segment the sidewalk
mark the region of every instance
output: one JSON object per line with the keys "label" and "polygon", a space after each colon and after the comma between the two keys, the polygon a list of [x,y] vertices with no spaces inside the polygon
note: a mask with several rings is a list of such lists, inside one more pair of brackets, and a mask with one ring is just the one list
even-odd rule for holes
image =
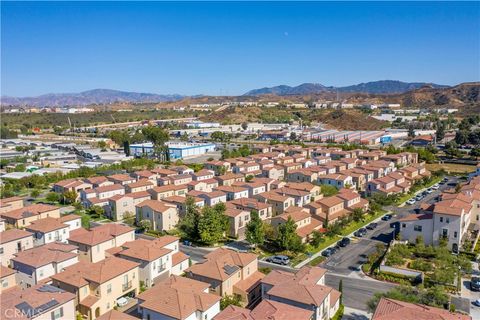
{"label": "sidewalk", "polygon": [[343,314],[342,320],[367,320],[371,318],[371,314],[365,311],[364,311],[357,309],[346,307],[345,306],[344,312],[344,316]]}

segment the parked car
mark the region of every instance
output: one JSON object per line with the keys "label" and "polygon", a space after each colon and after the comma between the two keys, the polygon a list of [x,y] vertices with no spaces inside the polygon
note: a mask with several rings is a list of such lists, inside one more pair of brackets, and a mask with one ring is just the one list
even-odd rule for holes
{"label": "parked car", "polygon": [[432,190],[434,189],[430,188],[426,190],[427,194],[430,194],[434,191]]}
{"label": "parked car", "polygon": [[359,264],[351,266],[348,268],[353,271],[357,271],[357,272],[361,271],[361,265]]}
{"label": "parked car", "polygon": [[350,240],[348,237],[345,237],[341,239],[338,243],[339,246],[341,247],[345,247],[350,244],[351,241]]}
{"label": "parked car", "polygon": [[433,190],[438,190],[439,188],[439,184],[436,184],[431,187]]}
{"label": "parked car", "polygon": [[416,196],[415,199],[417,201],[419,201],[423,199],[425,197],[421,194],[420,194]]}
{"label": "parked car", "polygon": [[384,215],[381,219],[384,221],[388,221],[392,219],[392,215],[391,214],[388,214]]}
{"label": "parked car", "polygon": [[280,255],[276,255],[278,256],[273,256],[266,259],[267,262],[269,262],[282,265],[287,265],[290,263],[290,259],[286,256]]}
{"label": "parked car", "polygon": [[326,257],[330,257],[333,253],[331,249],[332,248],[328,248],[326,249],[322,252],[322,256]]}
{"label": "parked car", "polygon": [[377,223],[371,223],[365,227],[369,230],[374,230],[378,225]]}
{"label": "parked car", "polygon": [[471,278],[470,287],[473,292],[474,291],[480,291],[480,277],[473,277]]}
{"label": "parked car", "polygon": [[128,298],[126,297],[121,297],[116,300],[116,302],[118,307],[122,307],[127,305],[128,303]]}
{"label": "parked car", "polygon": [[361,228],[359,229],[353,234],[357,237],[362,237],[366,235],[367,234],[367,230],[365,228]]}
{"label": "parked car", "polygon": [[410,199],[406,202],[408,205],[413,205],[416,201],[416,199],[412,198]]}
{"label": "parked car", "polygon": [[472,304],[478,307],[480,307],[480,299],[476,299],[478,300],[475,300],[471,303],[474,303]]}

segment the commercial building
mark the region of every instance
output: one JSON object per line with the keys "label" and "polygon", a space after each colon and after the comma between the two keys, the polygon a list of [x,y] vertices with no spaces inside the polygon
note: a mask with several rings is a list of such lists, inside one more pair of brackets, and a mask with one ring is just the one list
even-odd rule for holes
{"label": "commercial building", "polygon": [[[193,156],[201,155],[206,153],[215,151],[217,145],[210,143],[204,143],[168,142],[167,144],[169,151],[170,159],[181,159]],[[153,143],[143,143],[141,144],[134,144],[130,145],[130,153],[133,155],[140,155],[149,154],[153,153]]]}

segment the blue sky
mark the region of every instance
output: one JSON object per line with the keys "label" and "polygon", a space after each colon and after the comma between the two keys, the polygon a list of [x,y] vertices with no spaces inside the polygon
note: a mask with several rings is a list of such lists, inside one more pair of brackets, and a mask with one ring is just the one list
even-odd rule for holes
{"label": "blue sky", "polygon": [[2,2],[1,19],[1,87],[2,95],[25,96],[54,92],[76,92],[96,88],[100,88],[159,93],[232,95],[241,94],[253,88],[283,84],[297,85],[306,81],[338,86],[384,79],[430,82],[450,85],[480,79],[480,6],[478,2],[459,3],[437,2],[340,2],[334,3],[246,2],[176,2],[49,2]]}

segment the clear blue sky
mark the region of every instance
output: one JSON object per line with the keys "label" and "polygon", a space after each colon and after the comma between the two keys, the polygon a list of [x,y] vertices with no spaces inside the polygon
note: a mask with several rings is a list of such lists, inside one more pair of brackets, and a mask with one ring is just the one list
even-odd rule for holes
{"label": "clear blue sky", "polygon": [[1,22],[1,87],[3,95],[26,96],[54,92],[76,92],[96,88],[102,88],[159,93],[202,94],[241,94],[253,88],[283,84],[297,85],[306,81],[338,86],[383,79],[430,82],[450,85],[468,81],[478,81],[480,77],[480,8],[479,2],[457,3],[413,2],[291,3],[183,2],[179,3],[137,2],[92,2],[8,3],[2,1]]}

